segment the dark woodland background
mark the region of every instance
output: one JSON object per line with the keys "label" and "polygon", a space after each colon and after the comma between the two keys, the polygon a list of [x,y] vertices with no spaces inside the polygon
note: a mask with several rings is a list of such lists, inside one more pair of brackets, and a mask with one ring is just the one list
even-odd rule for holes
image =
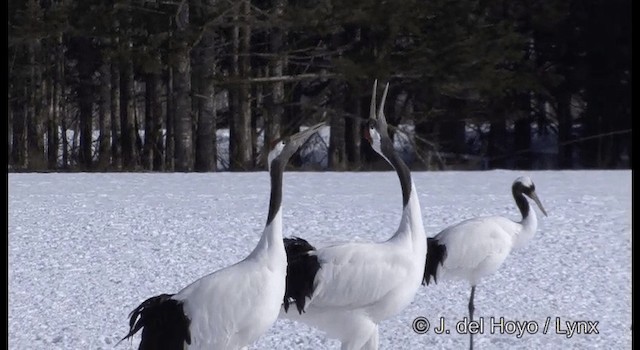
{"label": "dark woodland background", "polygon": [[325,155],[324,170],[373,170],[379,160],[362,137],[362,123],[368,116],[373,79],[391,83],[385,111],[397,141],[404,134],[403,153],[413,169],[573,169],[631,168],[631,0],[362,0],[342,1],[320,0],[156,0],[8,0],[8,171],[240,171],[264,169],[265,149],[276,139],[324,119],[330,127],[330,141],[320,143]]}

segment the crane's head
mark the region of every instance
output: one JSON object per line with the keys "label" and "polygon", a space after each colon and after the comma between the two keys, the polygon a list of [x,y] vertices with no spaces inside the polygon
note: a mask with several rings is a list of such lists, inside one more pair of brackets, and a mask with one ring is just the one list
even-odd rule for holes
{"label": "crane's head", "polygon": [[374,150],[378,153],[384,156],[382,149],[383,140],[390,142],[387,129],[387,124],[384,112],[384,107],[387,94],[388,93],[389,83],[386,84],[380,104],[380,105],[376,114],[376,100],[377,80],[374,81],[370,110],[370,115],[364,134],[365,137],[369,142]]}
{"label": "crane's head", "polygon": [[288,137],[284,137],[274,142],[268,155],[268,166],[270,170],[274,165],[278,164],[278,166],[284,167],[292,155],[314,134],[324,125],[324,122],[315,125]]}
{"label": "crane's head", "polygon": [[521,193],[527,196],[533,200],[539,208],[544,215],[547,216],[547,214],[538,197],[535,191],[535,185],[531,179],[527,176],[522,176],[517,178],[514,182],[512,186],[512,190],[514,194]]}

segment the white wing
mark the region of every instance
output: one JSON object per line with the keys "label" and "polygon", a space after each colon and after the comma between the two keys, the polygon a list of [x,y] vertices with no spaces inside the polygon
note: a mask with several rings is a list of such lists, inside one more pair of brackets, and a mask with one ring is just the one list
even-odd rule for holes
{"label": "white wing", "polygon": [[476,274],[483,275],[495,271],[509,254],[512,246],[513,235],[519,229],[518,224],[506,218],[495,216],[470,219],[449,227],[439,233],[435,237],[440,244],[444,244],[447,248],[443,266],[446,273],[450,273],[455,276],[473,278],[470,274],[474,269]]}
{"label": "white wing", "polygon": [[396,247],[387,243],[350,243],[322,248],[317,254],[321,266],[314,281],[315,289],[307,308],[318,307],[326,310],[331,308],[352,309],[365,307],[379,302],[400,286],[404,285],[409,277],[412,269],[417,269],[409,254],[398,254]]}
{"label": "white wing", "polygon": [[[259,266],[253,261],[243,261],[239,263],[215,272],[196,281],[175,295],[174,299],[183,300],[185,304],[185,311],[191,319],[191,328],[193,343],[193,347],[222,348],[236,348],[238,341],[245,342],[251,342],[275,321],[281,300],[284,293],[284,273],[268,273],[264,266]],[[270,285],[282,274],[281,288]]]}

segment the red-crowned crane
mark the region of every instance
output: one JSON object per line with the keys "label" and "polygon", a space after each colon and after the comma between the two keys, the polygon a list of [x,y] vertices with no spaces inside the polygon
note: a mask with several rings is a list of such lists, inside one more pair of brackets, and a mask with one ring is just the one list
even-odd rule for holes
{"label": "red-crowned crane", "polygon": [[[522,216],[522,221],[516,222],[503,216],[493,216],[472,218],[453,225],[446,228],[433,237],[427,238],[428,246],[423,284],[429,284],[431,277],[437,283],[437,277],[448,277],[462,279],[468,281],[472,287],[468,306],[470,323],[473,319],[474,306],[473,302],[476,287],[482,278],[495,273],[500,267],[513,249],[522,247],[531,240],[536,231],[538,223],[535,210],[531,210],[529,203],[525,196],[531,198],[538,206],[546,217],[547,214],[535,191],[535,185],[529,177],[524,176],[516,179],[512,185],[512,192],[513,196]],[[473,349],[473,333],[470,332],[470,349]]]}
{"label": "red-crowned crane", "polygon": [[130,331],[123,339],[130,338],[142,328],[139,350],[159,349],[174,350],[193,349],[222,350],[239,349],[250,345],[269,329],[278,316],[285,290],[285,278],[287,266],[287,260],[282,238],[282,213],[281,209],[283,172],[288,161],[300,146],[324,124],[321,123],[277,142],[268,155],[268,161],[271,186],[269,209],[265,228],[255,248],[244,260],[200,278],[175,294],[163,294],[149,298],[132,311],[130,315]]}
{"label": "red-crowned crane", "polygon": [[[365,134],[373,149],[383,157],[396,171],[401,185],[403,208],[399,227],[387,241],[372,243],[350,243],[334,245],[316,249],[302,238],[285,238],[285,245],[288,255],[287,287],[280,317],[302,322],[323,331],[330,337],[340,339],[342,350],[377,349],[379,340],[378,323],[398,314],[411,303],[421,283],[425,266],[426,239],[418,196],[408,168],[395,151],[387,130],[387,123],[383,111],[388,88],[387,83],[377,114],[375,110],[376,81],[373,88],[369,124]],[[297,310],[289,309],[290,303],[295,303]]]}

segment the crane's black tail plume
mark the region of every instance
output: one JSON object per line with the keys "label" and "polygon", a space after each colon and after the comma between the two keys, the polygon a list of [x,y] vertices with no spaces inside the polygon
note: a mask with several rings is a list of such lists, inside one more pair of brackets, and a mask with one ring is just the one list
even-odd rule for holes
{"label": "crane's black tail plume", "polygon": [[427,286],[430,282],[430,278],[433,277],[434,282],[437,283],[437,275],[438,265],[443,265],[444,260],[446,257],[446,246],[439,243],[437,239],[430,236],[427,240],[427,252],[424,275],[422,284]]}
{"label": "crane's black tail plume", "polygon": [[307,297],[311,297],[314,289],[314,281],[316,274],[320,267],[316,254],[312,254],[316,249],[305,240],[297,237],[283,238],[288,264],[287,269],[286,284],[284,300],[284,308],[287,313],[290,302],[295,302],[297,309],[300,314],[304,311]]}
{"label": "crane's black tail plume", "polygon": [[184,313],[182,302],[172,299],[170,294],[162,294],[148,299],[143,302],[129,314],[130,331],[121,341],[132,337],[142,328],[141,341],[138,350],[158,350],[162,349],[171,350],[183,350],[185,343],[190,345],[191,341],[189,327],[190,321]]}

